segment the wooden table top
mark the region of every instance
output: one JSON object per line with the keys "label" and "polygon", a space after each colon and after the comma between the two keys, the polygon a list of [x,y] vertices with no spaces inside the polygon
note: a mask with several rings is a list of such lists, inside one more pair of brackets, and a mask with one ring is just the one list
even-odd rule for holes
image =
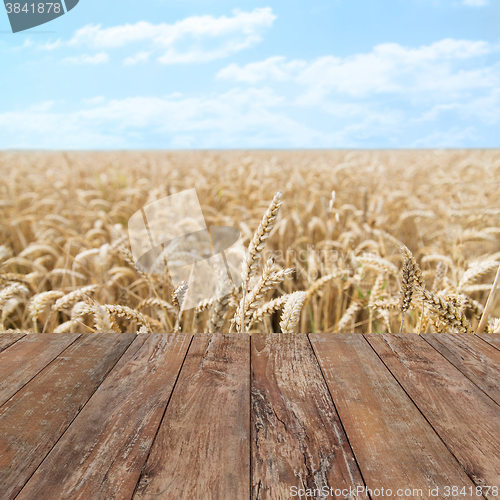
{"label": "wooden table top", "polygon": [[500,336],[450,334],[400,335],[378,334],[257,334],[251,336],[231,334],[81,334],[0,334],[0,500],[114,499],[246,500],[406,498],[500,499]]}

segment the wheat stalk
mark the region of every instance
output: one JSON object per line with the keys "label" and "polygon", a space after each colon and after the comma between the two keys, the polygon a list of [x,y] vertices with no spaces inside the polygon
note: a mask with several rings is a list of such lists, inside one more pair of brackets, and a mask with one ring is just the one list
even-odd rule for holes
{"label": "wheat stalk", "polygon": [[263,218],[251,240],[242,265],[243,296],[241,301],[239,323],[242,327],[243,334],[245,330],[245,304],[248,287],[250,280],[256,273],[259,265],[260,257],[265,247],[267,241],[276,221],[281,204],[281,190],[275,194],[275,195]]}
{"label": "wheat stalk", "polygon": [[500,267],[499,265],[492,288],[490,293],[482,316],[479,324],[477,328],[477,333],[479,334],[483,332],[485,328],[488,321],[489,315],[492,309],[493,309],[494,301],[497,289],[500,284]]}
{"label": "wheat stalk", "polygon": [[416,270],[415,268],[413,256],[407,247],[403,247],[402,252],[404,257],[402,281],[401,285],[400,300],[401,322],[399,333],[401,334],[403,330],[404,320],[406,311],[409,309],[413,293]]}
{"label": "wheat stalk", "polygon": [[284,281],[287,277],[291,275],[293,271],[292,269],[278,269],[273,259],[269,259],[263,271],[263,275],[249,293],[246,302],[243,297],[235,314],[236,328],[238,332],[244,332],[249,325],[250,320],[254,313],[260,306],[264,300],[266,294],[271,290]]}
{"label": "wheat stalk", "polygon": [[344,333],[344,331],[347,327],[349,325],[354,321],[357,314],[362,308],[362,304],[358,301],[353,301],[344,313],[338,323],[336,330],[340,333]]}

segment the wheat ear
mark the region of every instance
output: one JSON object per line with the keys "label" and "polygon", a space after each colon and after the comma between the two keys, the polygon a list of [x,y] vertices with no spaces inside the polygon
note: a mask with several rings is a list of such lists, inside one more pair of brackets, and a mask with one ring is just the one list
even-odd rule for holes
{"label": "wheat ear", "polygon": [[0,311],[1,311],[5,303],[12,298],[18,295],[26,295],[30,292],[27,287],[20,283],[12,283],[0,291]]}
{"label": "wheat ear", "polygon": [[299,320],[301,310],[303,305],[306,298],[307,293],[299,291],[292,293],[285,304],[281,318],[280,326],[282,333],[294,333]]}
{"label": "wheat ear", "polygon": [[93,285],[88,285],[68,293],[56,301],[51,309],[53,313],[61,310],[68,309],[75,303],[81,301],[85,295],[88,295],[94,292],[99,286],[95,284]]}
{"label": "wheat ear", "polygon": [[165,300],[154,298],[148,298],[141,301],[136,308],[140,311],[145,308],[150,307],[159,307],[166,310],[170,312],[175,312],[176,308],[171,304]]}
{"label": "wheat ear", "polygon": [[239,322],[242,326],[243,333],[245,329],[245,321],[244,317],[246,296],[249,282],[252,277],[256,274],[259,264],[260,257],[265,247],[266,241],[269,237],[270,233],[274,226],[281,204],[281,190],[275,195],[262,220],[249,245],[248,250],[242,265],[243,295],[241,303]]}
{"label": "wheat ear", "polygon": [[118,333],[120,332],[111,317],[108,311],[105,307],[99,305],[94,308],[94,327],[97,333],[109,333],[113,332]]}
{"label": "wheat ear", "polygon": [[113,316],[123,317],[132,321],[134,321],[140,325],[145,326],[151,333],[151,328],[145,316],[140,313],[134,309],[126,306],[114,305],[110,305],[106,304],[101,307],[105,308],[108,313]]}
{"label": "wheat ear", "polygon": [[500,333],[500,318],[498,318],[494,320],[493,324],[490,329],[492,333]]}
{"label": "wheat ear", "polygon": [[237,331],[243,332],[249,325],[250,319],[254,313],[261,305],[267,292],[273,289],[292,273],[293,269],[285,269],[278,270],[276,265],[273,259],[269,259],[263,271],[263,275],[248,295],[246,302],[242,300],[236,313],[236,325]]}
{"label": "wheat ear", "polygon": [[436,292],[440,290],[442,286],[446,272],[446,267],[440,259],[436,267],[436,271],[434,279],[432,286],[432,291]]}
{"label": "wheat ear", "polygon": [[37,328],[37,320],[39,315],[43,310],[47,304],[60,298],[64,296],[64,292],[58,291],[48,291],[36,294],[32,299],[28,307],[34,327],[35,333],[38,333]]}
{"label": "wheat ear", "polygon": [[462,291],[465,287],[474,283],[480,278],[484,276],[490,272],[497,269],[500,264],[498,261],[490,260],[488,261],[472,263],[469,267],[464,273],[457,287],[457,291]]}
{"label": "wheat ear", "polygon": [[[117,248],[119,252],[122,257],[131,267],[135,269],[138,274],[144,279],[148,286],[155,296],[159,301],[160,306],[163,310],[166,320],[170,327],[173,328],[166,310],[161,304],[161,299],[151,278],[148,274],[141,270],[139,266],[133,261],[133,256],[129,250],[123,245],[119,245]],[[170,275],[166,267],[166,274],[170,282],[171,280]]]}
{"label": "wheat ear", "polygon": [[337,273],[332,273],[314,281],[307,290],[307,295],[306,300],[310,300],[319,290],[325,286],[330,282],[340,277]]}
{"label": "wheat ear", "polygon": [[400,300],[400,310],[402,314],[401,323],[399,333],[402,333],[403,329],[405,314],[410,306],[415,280],[421,288],[425,288],[425,282],[421,271],[411,251],[404,245],[401,249],[404,258]]}
{"label": "wheat ear", "polygon": [[264,319],[283,307],[291,296],[291,294],[286,294],[271,300],[267,302],[258,308],[253,314],[250,320],[250,326],[254,323],[260,322],[264,321]]}
{"label": "wheat ear", "polygon": [[178,310],[176,322],[174,328],[174,333],[179,333],[180,329],[180,319],[182,312],[182,307],[189,285],[187,281],[183,281],[172,291],[172,301],[173,305],[177,307]]}
{"label": "wheat ear", "polygon": [[474,333],[471,325],[469,321],[459,308],[448,302],[442,297],[415,284],[416,289],[422,297],[422,299],[438,317],[440,321],[455,329],[460,333]]}
{"label": "wheat ear", "polygon": [[226,316],[230,306],[231,293],[224,293],[228,288],[232,288],[233,284],[228,275],[226,269],[219,266],[216,266],[215,270],[217,274],[217,281],[216,296],[211,299],[208,303],[209,317],[207,324],[209,334],[210,333],[216,333],[221,331],[226,319]]}
{"label": "wheat ear", "polygon": [[281,192],[279,191],[275,195],[262,220],[257,230],[254,234],[248,248],[248,251],[243,263],[242,276],[243,282],[248,284],[251,278],[256,274],[258,267],[261,254],[265,247],[266,241],[269,237],[271,231],[274,226],[279,210],[282,204],[281,199]]}

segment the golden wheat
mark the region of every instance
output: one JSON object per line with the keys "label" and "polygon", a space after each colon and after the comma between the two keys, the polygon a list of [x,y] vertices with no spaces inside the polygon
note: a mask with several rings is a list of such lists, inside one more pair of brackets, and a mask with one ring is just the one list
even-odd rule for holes
{"label": "golden wheat", "polygon": [[[3,330],[48,332],[113,331],[229,331],[232,324],[243,332],[279,331],[284,310],[294,292],[306,291],[296,325],[284,327],[299,332],[384,332],[399,331],[401,317],[397,305],[403,287],[404,332],[471,330],[497,331],[500,308],[493,285],[500,249],[500,150],[453,151],[326,151],[176,152],[0,153],[0,168],[4,181],[0,189],[0,304]],[[231,284],[231,294],[206,300],[195,309],[182,311],[171,297],[180,284],[172,282],[168,274],[147,274],[137,267],[130,252],[127,229],[128,218],[146,205],[177,192],[195,187],[207,226],[237,226],[248,249],[242,271],[244,288]],[[266,282],[266,263],[273,256],[275,272],[294,269],[293,278]],[[399,249],[405,246],[409,253],[401,260]]]}

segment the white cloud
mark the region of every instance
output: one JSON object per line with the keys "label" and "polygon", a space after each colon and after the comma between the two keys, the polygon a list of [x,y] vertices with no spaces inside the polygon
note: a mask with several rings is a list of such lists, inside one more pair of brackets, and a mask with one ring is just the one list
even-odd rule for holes
{"label": "white cloud", "polygon": [[[378,44],[370,52],[344,57],[328,55],[311,60],[289,60],[279,55],[245,65],[231,64],[219,71],[216,78],[252,84],[288,81],[287,90],[294,92],[287,106],[295,112],[300,109],[309,114],[313,108],[331,116],[328,126],[338,131],[333,136],[346,147],[353,143],[358,146],[374,140],[388,147],[394,145],[401,146],[401,135],[412,129],[413,134],[422,138],[419,143],[408,141],[405,146],[432,145],[453,146],[482,142],[474,127],[492,127],[500,122],[500,64],[498,57],[500,47],[483,41],[446,39],[418,47],[405,47],[395,43]],[[453,123],[457,126],[442,128],[448,132],[428,131],[430,123]]]}
{"label": "white cloud", "polygon": [[82,109],[71,112],[56,111],[53,107],[48,111],[30,109],[0,113],[0,147],[87,148],[91,144],[93,148],[128,147],[138,147],[153,135],[161,140],[165,147],[191,146],[196,143],[198,147],[269,147],[278,143],[298,147],[324,144],[329,142],[329,135],[310,128],[286,115],[279,107],[285,101],[270,89],[239,89],[235,88],[223,94],[206,97],[182,97],[175,95],[163,97],[133,97],[125,99],[101,100],[87,101]]}
{"label": "white cloud", "polygon": [[193,63],[206,62],[226,57],[260,42],[264,31],[271,27],[276,17],[269,6],[265,8],[257,8],[250,12],[234,11],[232,16],[192,16],[172,24],[162,23],[158,24],[142,21],[136,23],[104,28],[99,25],[88,25],[76,31],[70,41],[47,44],[42,48],[52,50],[63,45],[75,48],[86,47],[98,50],[108,50],[141,45],[141,50],[134,56],[126,57],[124,64],[134,64],[145,60],[156,52],[158,61],[163,64]]}
{"label": "white cloud", "polygon": [[441,147],[442,145],[446,145],[446,147],[463,147],[464,143],[471,141],[477,141],[479,137],[475,128],[471,126],[463,128],[458,126],[455,126],[448,130],[437,130],[426,136],[414,141],[411,147],[420,148],[426,148]]}
{"label": "white cloud", "polygon": [[375,46],[372,51],[342,58],[331,55],[320,57],[310,62],[297,60],[287,61],[282,57],[272,57],[260,62],[256,62],[241,66],[234,64],[227,66],[218,73],[217,78],[254,83],[264,80],[292,80],[306,87],[306,93],[300,97],[301,104],[311,104],[320,102],[331,92],[348,95],[359,98],[378,93],[414,94],[431,92],[452,96],[465,90],[479,88],[490,88],[500,84],[500,72],[498,66],[470,68],[470,63],[464,63],[499,50],[485,41],[444,39],[429,45],[413,48],[407,48],[395,43],[388,43]]}
{"label": "white cloud", "polygon": [[222,16],[217,18],[209,15],[201,16],[193,16],[172,24],[161,23],[156,25],[143,21],[132,25],[128,24],[104,29],[99,26],[88,25],[77,31],[69,43],[75,45],[82,44],[102,48],[121,47],[138,41],[151,40],[159,45],[168,47],[178,40],[189,37],[204,37],[215,38],[233,34],[243,33],[248,36],[254,35],[262,28],[270,28],[276,17],[269,6],[265,8],[257,8],[250,12],[235,11],[233,17]]}
{"label": "white cloud", "polygon": [[[167,148],[216,148],[231,147],[248,148],[271,147],[408,147],[452,147],[481,143],[481,122],[491,127],[500,122],[500,90],[494,90],[490,95],[448,104],[438,103],[428,111],[395,106],[390,107],[373,100],[368,102],[337,100],[324,100],[320,109],[327,114],[321,123],[321,114],[315,114],[308,126],[307,121],[296,117],[297,104],[287,100],[268,87],[260,88],[234,88],[222,94],[191,97],[176,93],[161,97],[139,96],[122,99],[107,99],[100,96],[82,101],[80,109],[66,111],[67,102],[42,102],[24,109],[0,113],[0,147],[23,148],[83,149],[88,148],[145,148],[160,144]],[[444,113],[453,113],[449,120],[440,121]]]}
{"label": "white cloud", "polygon": [[462,118],[467,120],[478,119],[483,123],[489,125],[495,125],[500,123],[500,88],[495,88],[484,95],[473,97],[466,100],[462,100],[458,102],[446,103],[441,103],[434,106],[423,114],[417,121],[435,121],[441,117],[444,113],[454,113]]}
{"label": "white cloud", "polygon": [[[54,42],[48,41],[48,42],[36,45],[37,50],[45,50],[49,51],[57,49],[62,47],[63,46],[63,42],[59,39]],[[29,38],[27,41],[27,46],[32,45],[33,43]]]}
{"label": "white cloud", "polygon": [[147,62],[151,56],[151,52],[143,51],[137,52],[134,56],[128,57],[124,60],[124,64],[127,65],[134,65],[141,62]]}
{"label": "white cloud", "polygon": [[76,56],[67,57],[62,60],[63,63],[73,64],[78,65],[89,64],[94,65],[106,63],[110,60],[108,54],[103,52],[93,55],[88,55],[84,54]]}
{"label": "white cloud", "polygon": [[480,7],[485,6],[489,4],[489,1],[487,0],[463,0],[462,3],[467,6],[478,7]]}
{"label": "white cloud", "polygon": [[53,108],[53,107],[56,103],[52,100],[48,101],[46,101],[38,103],[33,105],[28,108],[28,111],[36,113],[41,113],[46,112]]}
{"label": "white cloud", "polygon": [[[138,96],[121,99],[109,99],[102,96],[80,101],[80,108],[68,109],[68,102],[43,102],[25,109],[0,113],[0,147],[95,148],[146,148],[160,144],[167,148],[190,147],[210,148],[235,147],[439,147],[484,144],[486,137],[500,121],[500,47],[483,41],[445,39],[432,44],[416,47],[405,47],[395,43],[378,44],[371,51],[346,57],[327,55],[308,61],[275,56],[245,65],[229,64],[216,75],[219,80],[237,81],[241,87],[214,94],[199,93],[189,96],[177,92],[161,96]],[[154,37],[148,39],[145,51],[132,36],[123,36],[120,47],[134,46],[123,64],[138,64],[156,56],[165,57],[170,61],[203,60],[226,53],[225,45],[233,43],[232,49],[248,42],[232,35],[207,43],[204,49],[196,48],[193,41],[196,37],[192,29],[188,45],[159,46]],[[72,51],[93,49],[97,55],[73,54],[65,62],[76,64],[96,64],[107,61],[107,53],[115,48],[101,41],[101,45],[83,41],[72,45]],[[230,33],[229,27],[210,33]]]}
{"label": "white cloud", "polygon": [[227,79],[237,81],[241,81],[254,84],[265,79],[282,80],[288,80],[300,70],[307,67],[307,63],[303,61],[293,60],[289,62],[285,62],[285,57],[279,56],[275,56],[260,62],[250,63],[242,67],[234,63],[224,68],[217,73],[217,78],[222,79]]}

